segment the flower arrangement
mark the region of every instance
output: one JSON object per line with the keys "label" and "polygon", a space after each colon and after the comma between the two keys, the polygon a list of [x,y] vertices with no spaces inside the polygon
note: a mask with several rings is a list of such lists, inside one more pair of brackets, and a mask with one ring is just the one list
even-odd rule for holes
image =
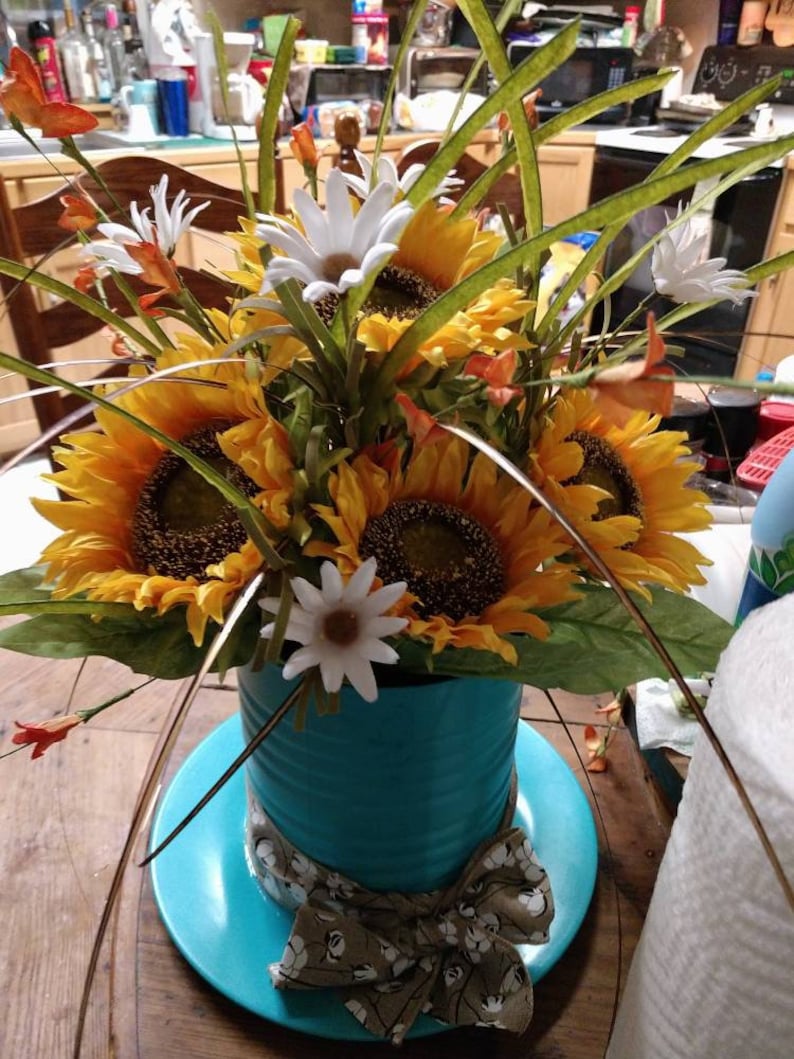
{"label": "flower arrangement", "polygon": [[[481,2],[463,4],[500,86],[475,114],[443,137],[434,160],[401,176],[379,149],[391,108],[386,110],[373,166],[362,157],[359,176],[331,170],[318,205],[317,157],[301,129],[293,137],[312,191],[298,190],[286,216],[272,212],[272,152],[263,151],[259,205],[232,235],[239,253],[225,313],[193,301],[174,261],[175,247],[203,206],[179,196],[169,206],[165,181],[119,225],[100,218],[92,202],[68,197],[62,222],[83,244],[85,263],[76,282],[88,310],[101,303],[101,285],[135,274],[153,288],[138,304],[138,325],[158,320],[166,293],[177,300],[182,328],[153,354],[134,323],[118,320],[117,337],[134,360],[128,374],[90,392],[2,354],[0,363],[44,384],[64,385],[94,401],[98,430],[69,432],[54,451],[61,468],[49,477],[65,499],[34,501],[59,532],[35,567],[0,578],[4,611],[31,615],[0,633],[3,648],[58,656],[109,655],[150,676],[173,678],[245,663],[276,662],[326,709],[347,680],[367,700],[377,699],[379,683],[425,676],[480,675],[578,691],[616,689],[664,670],[644,629],[623,609],[628,597],[685,673],[711,669],[731,630],[684,593],[704,580],[705,559],[680,534],[709,526],[706,497],[686,485],[692,471],[681,434],[656,429],[672,402],[673,369],[665,362],[665,326],[716,300],[750,298],[752,283],[790,264],[784,257],[739,274],[703,257],[687,225],[699,198],[640,252],[651,259],[663,315],[642,312],[596,336],[585,333],[590,310],[619,286],[636,260],[608,279],[571,315],[562,312],[624,223],[637,209],[712,176],[719,180],[709,194],[792,149],[790,137],[707,162],[691,160],[697,146],[774,89],[762,85],[714,117],[639,188],[617,195],[550,229],[543,228],[535,150],[550,137],[608,107],[659,87],[664,72],[610,91],[538,127],[529,93],[575,46],[576,26],[565,30],[514,71],[509,70],[499,32]],[[0,102],[21,136],[32,123],[61,138],[64,151],[91,167],[72,139],[93,120],[77,107],[47,103],[27,56],[16,50],[0,86]],[[557,240],[582,230],[595,232],[593,243],[541,318],[535,312],[543,256]],[[499,230],[480,227],[472,211],[493,181],[514,165],[523,176],[526,230],[516,231],[505,212]],[[460,195],[453,168],[473,135],[502,112],[503,154],[500,162]],[[40,753],[105,704],[41,725],[25,725],[13,738]],[[271,83],[285,77],[295,27],[288,27]],[[261,143],[269,143],[277,111],[274,90],[264,109]],[[19,265],[0,260],[0,272],[16,276]]]}

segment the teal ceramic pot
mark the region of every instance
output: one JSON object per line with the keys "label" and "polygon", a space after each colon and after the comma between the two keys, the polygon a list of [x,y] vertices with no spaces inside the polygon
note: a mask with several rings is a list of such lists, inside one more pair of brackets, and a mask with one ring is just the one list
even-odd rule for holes
{"label": "teal ceramic pot", "polygon": [[[310,705],[303,731],[295,731],[292,714],[285,717],[247,762],[247,779],[257,797],[281,833],[305,854],[373,890],[427,891],[453,883],[475,847],[498,829],[508,800],[522,687],[511,682],[474,678],[455,678],[396,687],[381,687],[376,703],[366,703],[351,687],[343,687],[340,712],[319,717]],[[255,672],[245,667],[238,672],[244,740],[248,743],[295,685],[284,681],[277,666]]]}

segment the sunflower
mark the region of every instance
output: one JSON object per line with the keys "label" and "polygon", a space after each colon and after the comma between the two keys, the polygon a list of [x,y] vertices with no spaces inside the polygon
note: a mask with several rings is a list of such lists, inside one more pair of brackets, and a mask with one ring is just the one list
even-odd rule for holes
{"label": "sunflower", "polygon": [[710,564],[692,544],[676,535],[706,528],[711,522],[706,495],[685,485],[698,466],[684,459],[688,453],[682,432],[656,431],[660,418],[641,412],[634,414],[623,428],[615,426],[600,415],[589,396],[578,390],[556,395],[546,428],[537,440],[530,456],[530,475],[552,500],[570,518],[624,586],[649,597],[646,582],[678,591],[706,582],[698,567]]}
{"label": "sunflower", "polygon": [[[109,410],[96,410],[100,431],[66,435],[55,454],[64,469],[47,477],[72,500],[34,500],[37,510],[62,531],[41,555],[57,599],[84,592],[90,600],[131,603],[138,610],[153,608],[161,615],[175,606],[186,606],[186,625],[196,645],[201,645],[209,618],[221,624],[229,603],[263,562],[260,553],[248,538],[233,509],[216,490],[167,447]],[[153,380],[121,395],[115,403],[203,457],[252,499],[277,528],[288,524],[292,466],[286,433],[265,411],[259,385],[247,378],[240,361],[228,360],[224,364],[185,369],[191,381]],[[221,350],[192,335],[158,358],[159,369],[217,357]]]}
{"label": "sunflower", "polygon": [[[364,318],[359,326],[357,336],[369,352],[378,355],[389,352],[419,313],[472,272],[494,258],[503,240],[498,234],[479,231],[475,220],[451,218],[448,208],[428,202],[416,212],[400,236],[398,250],[379,275],[364,309]],[[406,371],[410,371],[423,359],[438,367],[466,357],[473,351],[486,348],[498,351],[527,345],[527,341],[507,326],[522,319],[533,305],[508,279],[502,279],[449,320],[421,345]]]}
{"label": "sunflower", "polygon": [[408,590],[396,609],[408,619],[407,635],[432,641],[434,654],[449,646],[493,651],[509,664],[516,663],[516,651],[503,634],[523,632],[542,639],[549,633],[545,622],[533,611],[573,598],[574,572],[555,559],[569,549],[563,533],[544,510],[533,508],[527,495],[480,453],[472,460],[468,445],[452,436],[415,452],[404,469],[385,470],[362,453],[330,477],[331,505],[318,505],[315,509],[333,533],[337,543],[314,541],[307,546],[307,555],[331,557],[343,575],[351,575],[367,559],[375,557],[381,582],[407,581]]}

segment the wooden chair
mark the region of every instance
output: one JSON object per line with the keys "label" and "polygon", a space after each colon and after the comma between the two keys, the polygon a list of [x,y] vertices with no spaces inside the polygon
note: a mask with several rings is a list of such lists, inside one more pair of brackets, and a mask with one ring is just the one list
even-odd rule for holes
{"label": "wooden chair", "polygon": [[[479,210],[486,208],[498,213],[499,206],[506,206],[514,227],[517,231],[525,226],[522,190],[520,178],[516,173],[508,172],[502,176],[494,183],[478,206]],[[438,149],[438,140],[420,140],[406,147],[396,161],[398,173],[401,177],[410,166],[417,163],[429,164]],[[472,183],[490,168],[469,153],[464,153],[454,165],[454,175],[463,181],[462,187],[447,194],[448,198],[457,200]]]}
{"label": "wooden chair", "polygon": [[[123,223],[131,201],[143,205],[150,203],[149,189],[165,174],[169,177],[169,200],[183,189],[194,205],[207,200],[211,204],[196,217],[195,230],[217,234],[240,230],[238,218],[246,212],[242,192],[224,187],[161,159],[137,156],[120,156],[100,163],[96,168],[119,204],[115,205],[93,179],[85,173],[38,200],[12,207],[4,183],[0,179],[0,256],[34,265],[75,244],[56,223],[63,210],[61,195],[86,191],[105,211],[111,220]],[[42,298],[28,285],[2,275],[0,285],[19,356],[37,366],[54,363],[57,351],[102,330],[104,324],[65,300],[42,308]],[[207,307],[225,307],[230,287],[220,278],[198,269],[180,266],[180,273],[200,303]],[[32,400],[40,431],[46,432],[82,403],[72,395],[58,393],[34,394]],[[109,281],[105,288],[111,307],[122,316],[133,317],[134,310]],[[137,296],[152,291],[134,277],[126,277]],[[283,209],[283,204],[277,200],[276,209]],[[31,382],[31,390],[39,385]]]}

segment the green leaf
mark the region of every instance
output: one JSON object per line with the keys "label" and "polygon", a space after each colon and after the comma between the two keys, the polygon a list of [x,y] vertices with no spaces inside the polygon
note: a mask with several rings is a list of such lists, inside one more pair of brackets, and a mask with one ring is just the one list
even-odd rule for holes
{"label": "green leaf", "polygon": [[301,24],[298,18],[289,17],[281,39],[268,82],[259,134],[258,173],[258,204],[260,212],[273,213],[276,196],[275,145],[280,110],[287,85],[294,45]]}
{"label": "green leaf", "polygon": [[[415,641],[401,641],[396,645],[403,665],[416,672],[432,671],[440,675],[481,676],[521,681],[539,688],[559,688],[583,695],[612,691],[644,679],[670,675],[647,639],[610,588],[587,587],[581,599],[543,612],[553,632],[545,642],[526,636],[507,636],[518,652],[518,665],[510,666],[490,652],[459,648],[447,649],[431,658],[428,646]],[[731,625],[691,598],[656,589],[651,605],[638,598],[637,602],[684,676],[713,670],[734,630]]]}
{"label": "green leaf", "polygon": [[761,578],[764,584],[772,590],[777,582],[777,571],[773,561],[766,552],[761,552],[759,557],[760,561],[760,572]]}
{"label": "green leaf", "polygon": [[[100,656],[114,659],[138,673],[165,679],[181,679],[197,673],[212,638],[213,625],[209,624],[203,647],[197,649],[188,633],[182,608],[176,608],[159,617],[153,612],[137,613],[127,606],[125,617],[95,620],[87,615],[43,614],[0,630],[0,647],[33,656],[64,659]],[[242,622],[232,637],[233,642],[216,662],[216,668],[241,664],[253,655],[259,624],[250,617]]]}

